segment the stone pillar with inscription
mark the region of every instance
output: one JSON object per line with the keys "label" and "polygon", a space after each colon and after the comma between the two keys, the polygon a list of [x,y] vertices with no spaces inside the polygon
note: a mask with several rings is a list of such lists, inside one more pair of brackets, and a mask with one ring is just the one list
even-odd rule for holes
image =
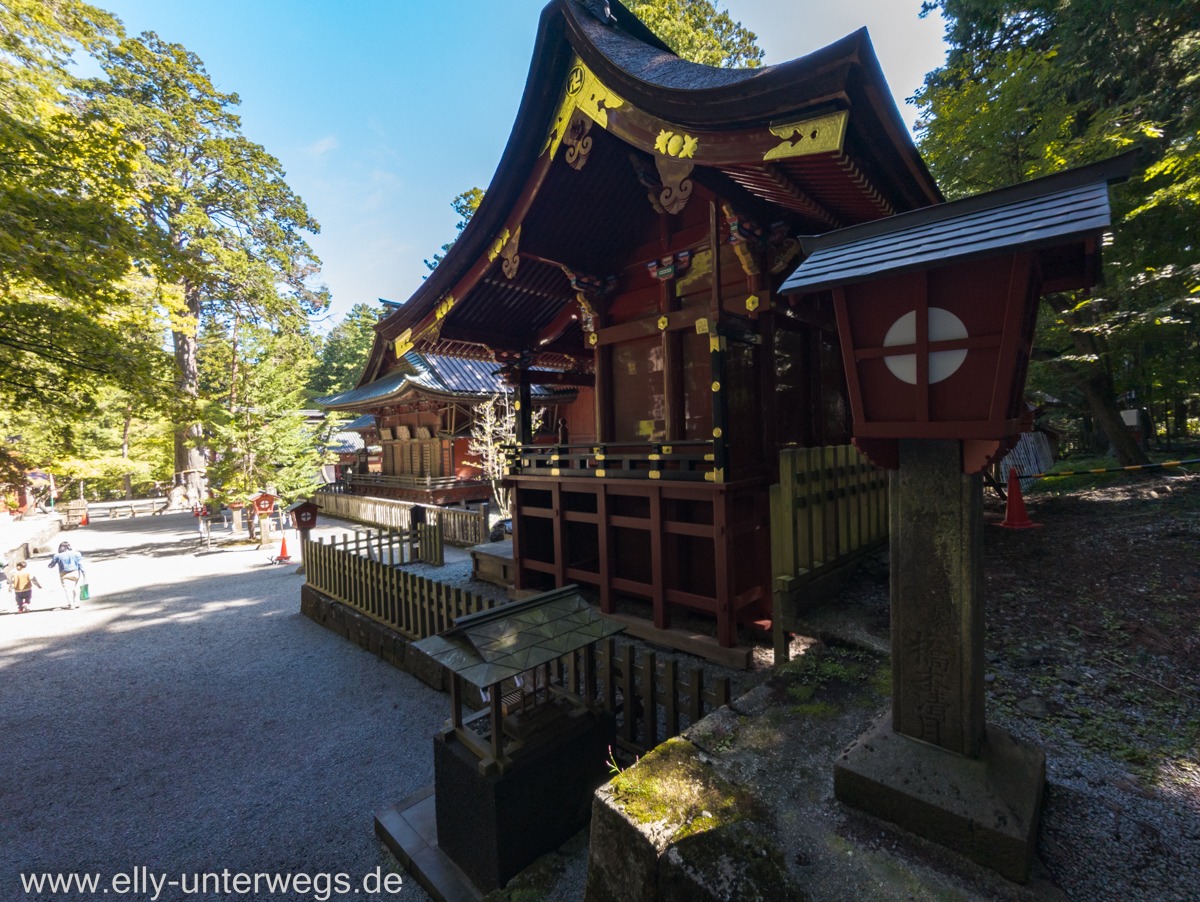
{"label": "stone pillar with inscription", "polygon": [[835,795],[844,802],[959,851],[1017,881],[1026,881],[1032,861],[1045,777],[1044,752],[985,722],[983,667],[984,618],[982,477],[962,474],[962,447],[958,440],[900,439],[898,468],[891,476],[890,502],[891,620],[893,691],[892,710],[844,752],[835,765]]}

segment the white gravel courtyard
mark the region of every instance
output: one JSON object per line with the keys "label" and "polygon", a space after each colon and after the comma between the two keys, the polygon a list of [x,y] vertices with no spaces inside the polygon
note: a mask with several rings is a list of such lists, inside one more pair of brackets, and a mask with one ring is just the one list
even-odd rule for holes
{"label": "white gravel courtyard", "polygon": [[[31,613],[17,614],[10,594],[0,600],[0,901],[114,898],[113,876],[146,867],[146,874],[190,882],[195,874],[346,874],[352,891],[324,898],[426,900],[424,892],[407,875],[398,894],[362,891],[362,877],[380,867],[384,876],[400,867],[374,837],[371,811],[432,783],[432,735],[448,714],[448,698],[300,615],[300,577],[291,566],[270,566],[265,551],[243,548],[202,552],[194,518],[181,514],[94,523],[61,535],[83,553],[93,597],[78,610],[48,609],[63,599],[46,554],[29,562],[45,589],[35,593]],[[25,892],[21,874],[100,874],[96,892]],[[157,899],[210,898],[321,899],[320,879],[306,892],[183,893],[187,886],[162,885]],[[151,900],[154,886],[115,897]]]}

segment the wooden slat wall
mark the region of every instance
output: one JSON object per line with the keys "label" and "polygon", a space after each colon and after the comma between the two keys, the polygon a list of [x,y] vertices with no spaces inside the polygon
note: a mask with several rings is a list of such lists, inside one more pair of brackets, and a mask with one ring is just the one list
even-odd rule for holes
{"label": "wooden slat wall", "polygon": [[785,450],[780,453],[780,483],[771,487],[772,572],[776,590],[791,590],[886,540],[888,529],[887,502],[888,472],[875,467],[852,445]]}

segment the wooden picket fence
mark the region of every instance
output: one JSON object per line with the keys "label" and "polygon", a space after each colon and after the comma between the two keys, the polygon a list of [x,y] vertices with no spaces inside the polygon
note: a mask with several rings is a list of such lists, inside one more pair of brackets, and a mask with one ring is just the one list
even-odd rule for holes
{"label": "wooden picket fence", "polygon": [[770,488],[772,567],[775,592],[793,593],[815,580],[885,543],[888,535],[888,473],[874,466],[852,445],[802,449],[784,449],[780,455],[780,483]]}
{"label": "wooden picket fence", "polygon": [[[659,660],[653,651],[638,651],[632,643],[619,646],[613,636],[561,657],[547,666],[547,678],[557,691],[578,695],[587,705],[613,713],[617,724],[617,745],[630,752],[641,755],[700,720],[708,712],[730,702],[732,681],[726,676],[707,685],[702,667],[683,669],[672,659]],[[414,574],[395,565],[405,550],[400,533],[342,536],[342,542],[306,541],[302,543],[307,583],[317,590],[414,641],[449,630],[455,619],[495,607],[494,600]],[[521,690],[514,687],[504,695],[505,705],[518,704]]]}
{"label": "wooden picket fence", "polygon": [[[644,650],[638,658],[634,644],[624,644],[618,649],[615,638],[609,637],[600,643],[599,668],[604,679],[603,702],[605,710],[617,712],[617,743],[621,747],[636,754],[642,754],[681,732],[681,716],[686,716],[688,725],[696,723],[709,711],[729,703],[732,683],[728,677],[717,679],[710,688],[706,688],[703,667],[695,666],[681,673],[677,662],[668,658],[658,662],[655,652]],[[661,706],[664,715],[663,734],[659,733],[658,710]],[[619,690],[621,701],[619,707],[617,696]]]}
{"label": "wooden picket fence", "polygon": [[614,636],[553,660],[522,685],[513,684],[501,696],[505,712],[522,709],[528,701],[543,695],[547,682],[554,692],[574,696],[589,708],[602,709],[613,714],[616,722],[616,744],[626,751],[640,755],[675,736],[713,710],[730,702],[732,681],[727,677],[716,680],[711,687],[706,687],[703,668],[698,666],[682,670],[676,661],[668,659],[659,662],[654,652],[643,650],[640,656],[633,644],[618,644]]}
{"label": "wooden picket fence", "polygon": [[[361,538],[357,547],[344,536],[342,546],[320,540],[302,542],[307,583],[319,591],[416,641],[450,628],[455,618],[494,607],[494,600],[420,576],[397,566],[407,541],[398,533],[379,533],[374,537]],[[418,524],[418,531],[437,532],[436,524]]]}
{"label": "wooden picket fence", "polygon": [[412,525],[414,509],[422,509],[427,522],[440,524],[444,541],[454,545],[471,546],[488,542],[489,505],[484,501],[476,510],[464,510],[327,490],[323,488],[313,494],[313,500],[326,515],[353,520],[389,529],[408,531]]}

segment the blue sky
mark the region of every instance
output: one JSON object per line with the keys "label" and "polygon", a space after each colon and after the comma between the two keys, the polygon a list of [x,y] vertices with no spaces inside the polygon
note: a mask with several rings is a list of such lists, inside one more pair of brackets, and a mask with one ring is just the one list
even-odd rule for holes
{"label": "blue sky", "polygon": [[[331,314],[319,327],[327,328],[355,303],[382,298],[405,301],[427,272],[423,262],[454,236],[456,217],[448,202],[471,186],[486,187],[505,145],[524,85],[543,0],[429,2],[409,0],[359,0],[352,2],[301,0],[91,0],[119,16],[130,33],[152,30],[200,55],[219,89],[240,94],[244,133],[283,161],[291,187],[302,196],[323,230],[310,241],[325,264],[322,277],[334,294]],[[911,125],[915,110],[903,102],[920,84],[925,73],[945,60],[941,18],[918,19],[921,0],[726,0],[721,5],[757,35],[770,65],[811,52],[866,25],[905,121]]]}

